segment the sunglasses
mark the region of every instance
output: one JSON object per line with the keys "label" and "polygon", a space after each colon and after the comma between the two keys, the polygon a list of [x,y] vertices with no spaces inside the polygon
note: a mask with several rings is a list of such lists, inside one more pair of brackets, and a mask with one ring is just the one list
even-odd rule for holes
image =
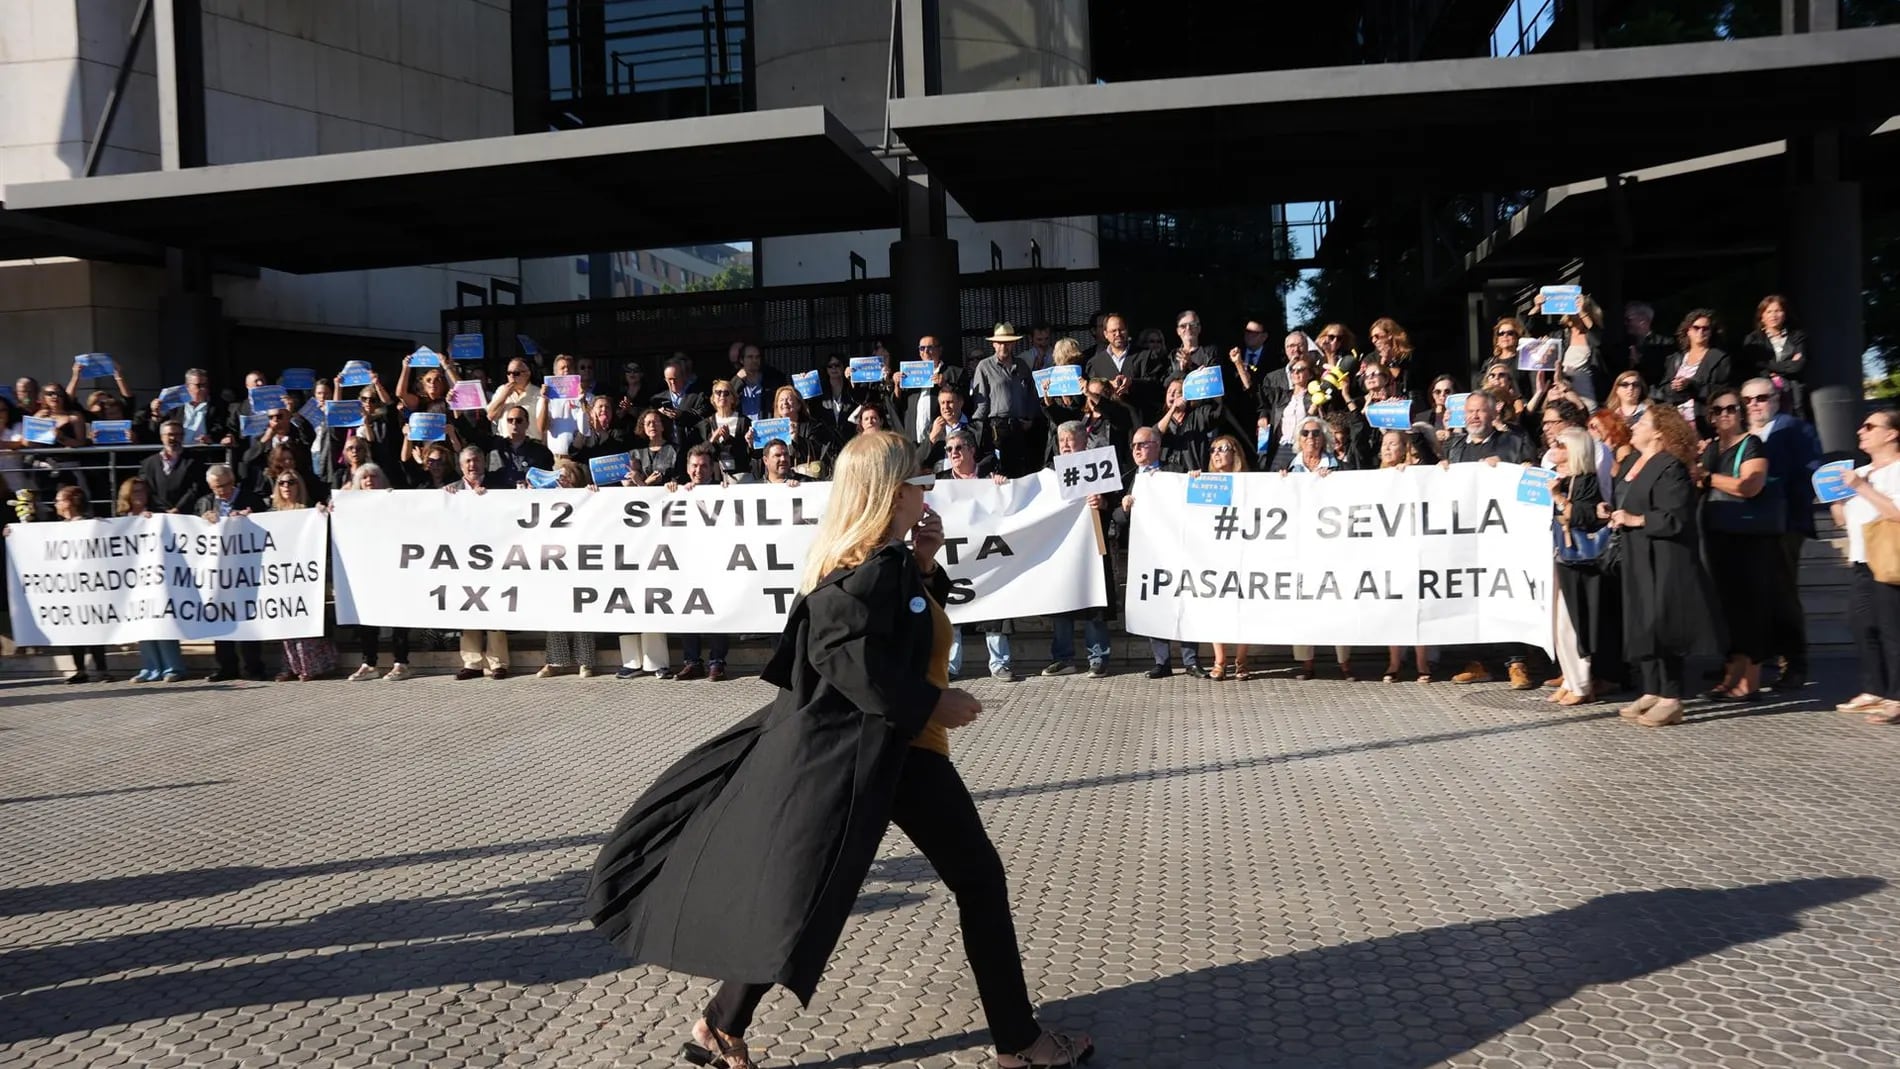
{"label": "sunglasses", "polygon": [[1712,415],[1735,414],[1739,414],[1742,410],[1742,406],[1735,404],[1728,405],[1714,405],[1710,406],[1709,410]]}
{"label": "sunglasses", "polygon": [[1211,452],[1215,454],[1232,453],[1236,451],[1231,446],[1223,445],[1212,447]]}
{"label": "sunglasses", "polygon": [[1742,400],[1747,403],[1751,404],[1758,403],[1766,403],[1772,399],[1773,394],[1763,394],[1761,395],[1743,395]]}
{"label": "sunglasses", "polygon": [[1629,380],[1616,383],[1618,389],[1631,388],[1640,388],[1641,384],[1637,381]]}
{"label": "sunglasses", "polygon": [[508,377],[512,378],[517,377],[524,377],[529,373],[525,370],[512,370],[512,369],[507,372]]}
{"label": "sunglasses", "polygon": [[1508,336],[1519,336],[1519,331],[1512,329],[1506,328],[1495,331],[1495,336],[1501,337]]}
{"label": "sunglasses", "polygon": [[1703,324],[1698,325],[1693,325],[1687,329],[1692,332],[1707,332],[1712,329],[1709,325]]}
{"label": "sunglasses", "polygon": [[928,490],[933,489],[936,482],[936,476],[932,472],[911,477],[905,480],[905,485],[916,486]]}
{"label": "sunglasses", "polygon": [[296,480],[285,479],[281,479],[276,482],[276,485],[280,487],[291,486],[296,486],[297,484]]}
{"label": "sunglasses", "polygon": [[1298,432],[1300,437],[1323,437],[1323,432],[1317,429],[1304,429]]}
{"label": "sunglasses", "polygon": [[953,444],[945,447],[946,453],[954,454],[968,452],[970,447],[958,444]]}
{"label": "sunglasses", "polygon": [[1448,388],[1435,388],[1431,391],[1433,396],[1449,396],[1452,392],[1452,390]]}
{"label": "sunglasses", "polygon": [[713,396],[731,396],[732,391],[728,389],[719,389],[711,391]]}
{"label": "sunglasses", "polygon": [[1861,423],[1858,429],[1861,431],[1876,430],[1886,430],[1891,428],[1882,425],[1871,421]]}

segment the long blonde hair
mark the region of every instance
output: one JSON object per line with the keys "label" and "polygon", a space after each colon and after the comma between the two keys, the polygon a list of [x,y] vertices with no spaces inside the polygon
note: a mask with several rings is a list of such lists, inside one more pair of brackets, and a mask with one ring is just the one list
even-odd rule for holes
{"label": "long blonde hair", "polygon": [[861,564],[888,540],[897,496],[905,481],[919,473],[914,446],[901,435],[883,430],[859,432],[839,453],[833,472],[831,493],[807,558],[800,586],[801,593],[810,591],[829,573]]}

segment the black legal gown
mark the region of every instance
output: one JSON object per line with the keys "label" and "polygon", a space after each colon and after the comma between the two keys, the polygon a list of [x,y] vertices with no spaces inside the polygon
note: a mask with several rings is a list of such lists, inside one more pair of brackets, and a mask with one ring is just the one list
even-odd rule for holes
{"label": "black legal gown", "polygon": [[1617,480],[1618,508],[1645,516],[1644,526],[1622,528],[1620,566],[1623,600],[1624,652],[1627,659],[1691,655],[1725,656],[1727,640],[1719,615],[1715,612],[1715,590],[1702,564],[1697,524],[1697,500],[1688,470],[1671,454],[1660,452],[1648,459],[1634,480]]}

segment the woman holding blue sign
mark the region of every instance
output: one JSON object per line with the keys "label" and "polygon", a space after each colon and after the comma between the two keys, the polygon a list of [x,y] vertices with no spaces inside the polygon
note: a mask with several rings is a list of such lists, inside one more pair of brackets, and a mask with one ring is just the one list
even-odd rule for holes
{"label": "woman holding blue sign", "polygon": [[718,469],[728,477],[745,472],[750,465],[750,419],[740,411],[737,391],[729,380],[716,380],[711,384],[709,395],[712,413],[699,423],[698,442],[712,448]]}
{"label": "woman holding blue sign", "polygon": [[1891,537],[1869,538],[1877,532],[1891,531],[1900,520],[1900,442],[1900,412],[1887,408],[1870,412],[1858,427],[1857,445],[1870,459],[1870,465],[1846,473],[1841,484],[1855,495],[1831,505],[1832,517],[1848,532],[1848,557],[1853,575],[1853,599],[1850,612],[1859,655],[1862,693],[1837,707],[1842,711],[1864,713],[1868,724],[1900,725],[1900,584],[1900,576],[1890,572],[1897,562]]}

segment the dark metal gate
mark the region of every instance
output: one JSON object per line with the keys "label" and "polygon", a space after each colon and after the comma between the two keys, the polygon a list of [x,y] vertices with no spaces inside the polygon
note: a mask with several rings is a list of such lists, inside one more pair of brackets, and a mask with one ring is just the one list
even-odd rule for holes
{"label": "dark metal gate", "polygon": [[[858,279],[835,283],[673,294],[526,305],[498,303],[495,295],[470,286],[465,295],[472,303],[442,312],[442,352],[456,333],[482,333],[488,371],[496,378],[507,360],[523,353],[517,336],[527,335],[546,358],[560,352],[607,361],[641,360],[654,383],[661,363],[676,354],[688,356],[702,375],[723,372],[729,344],[742,339],[760,344],[768,364],[789,372],[816,368],[828,354],[865,355],[880,341],[901,358],[907,358],[915,339],[891,339],[893,298],[889,279]],[[954,357],[981,348],[996,322],[1009,321],[1026,333],[1031,324],[1048,323],[1058,337],[1071,336],[1088,345],[1092,315],[1100,308],[1099,271],[1025,269],[962,275],[959,296],[961,337]]]}

